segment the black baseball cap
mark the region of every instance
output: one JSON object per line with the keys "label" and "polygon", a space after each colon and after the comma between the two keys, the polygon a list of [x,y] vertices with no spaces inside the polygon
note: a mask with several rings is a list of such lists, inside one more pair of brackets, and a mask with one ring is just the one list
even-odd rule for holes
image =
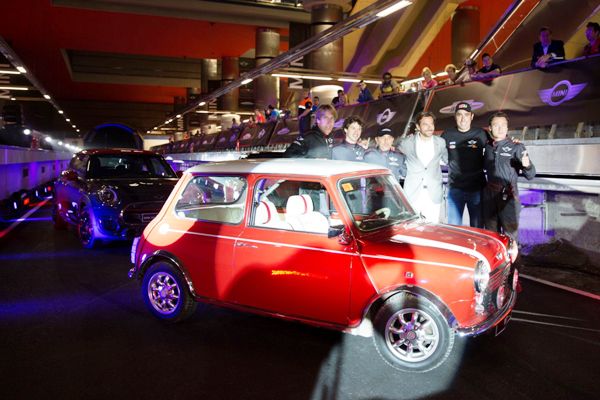
{"label": "black baseball cap", "polygon": [[385,128],[379,128],[376,135],[377,137],[385,135],[389,135],[393,136],[392,130],[389,128]]}
{"label": "black baseball cap", "polygon": [[468,112],[472,112],[471,104],[468,102],[463,101],[458,103],[457,103],[454,110],[455,113],[459,111],[460,110],[464,110]]}

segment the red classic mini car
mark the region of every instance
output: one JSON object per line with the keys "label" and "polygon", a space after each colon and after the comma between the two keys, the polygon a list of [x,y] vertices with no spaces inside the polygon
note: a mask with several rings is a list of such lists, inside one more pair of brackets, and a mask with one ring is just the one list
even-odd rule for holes
{"label": "red classic mini car", "polygon": [[439,366],[451,353],[455,335],[477,335],[492,329],[498,333],[506,324],[516,300],[518,274],[511,261],[516,257],[507,237],[479,229],[428,223],[413,211],[398,183],[387,169],[363,163],[307,159],[273,159],[269,160],[245,160],[206,164],[189,169],[178,183],[158,215],[134,241],[131,254],[133,265],[129,275],[142,281],[141,293],[150,312],[160,319],[171,322],[183,320],[194,312],[196,301],[216,303],[249,311],[372,336],[379,352],[389,364],[400,370],[424,372]]}

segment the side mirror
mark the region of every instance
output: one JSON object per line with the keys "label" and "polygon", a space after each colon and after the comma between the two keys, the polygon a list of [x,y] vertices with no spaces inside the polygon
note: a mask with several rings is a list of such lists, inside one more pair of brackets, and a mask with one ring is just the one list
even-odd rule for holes
{"label": "side mirror", "polygon": [[342,225],[336,225],[338,226],[333,226],[329,227],[328,232],[328,238],[331,238],[339,236],[345,231],[345,227]]}
{"label": "side mirror", "polygon": [[338,237],[338,241],[340,244],[347,245],[352,242],[352,237],[350,233],[347,228],[343,225],[338,225],[336,226],[329,227],[328,232],[328,238]]}
{"label": "side mirror", "polygon": [[66,180],[74,182],[77,181],[78,177],[77,173],[73,170],[69,170],[71,169],[67,170],[66,170],[61,173],[61,177]]}

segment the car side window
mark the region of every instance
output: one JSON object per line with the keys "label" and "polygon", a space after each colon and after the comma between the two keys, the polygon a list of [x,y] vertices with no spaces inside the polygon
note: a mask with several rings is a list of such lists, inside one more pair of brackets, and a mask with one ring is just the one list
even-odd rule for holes
{"label": "car side window", "polygon": [[252,205],[253,209],[250,225],[256,227],[327,234],[329,227],[334,224],[332,213],[333,209],[328,192],[322,184],[318,182],[290,180],[284,179],[260,179],[256,184]]}
{"label": "car side window", "polygon": [[240,176],[195,176],[188,184],[177,201],[175,209],[176,214],[180,217],[213,222],[232,224],[238,224],[243,220],[246,195],[247,191],[247,183],[245,178]]}

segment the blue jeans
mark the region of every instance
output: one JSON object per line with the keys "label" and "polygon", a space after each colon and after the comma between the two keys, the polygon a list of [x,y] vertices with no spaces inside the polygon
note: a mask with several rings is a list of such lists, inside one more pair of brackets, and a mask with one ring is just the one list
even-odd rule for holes
{"label": "blue jeans", "polygon": [[479,228],[483,228],[482,213],[482,206],[481,202],[482,198],[481,194],[481,190],[469,191],[456,188],[450,188],[448,192],[448,223],[454,225],[462,225],[464,208],[466,204],[469,214],[470,226]]}

